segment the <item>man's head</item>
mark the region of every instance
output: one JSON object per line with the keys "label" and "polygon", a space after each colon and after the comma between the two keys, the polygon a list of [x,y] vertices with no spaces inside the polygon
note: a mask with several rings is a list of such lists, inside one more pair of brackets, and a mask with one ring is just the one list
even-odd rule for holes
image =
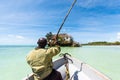
{"label": "man's head", "polygon": [[44,48],[47,44],[47,40],[45,38],[42,38],[38,39],[37,43],[39,47]]}

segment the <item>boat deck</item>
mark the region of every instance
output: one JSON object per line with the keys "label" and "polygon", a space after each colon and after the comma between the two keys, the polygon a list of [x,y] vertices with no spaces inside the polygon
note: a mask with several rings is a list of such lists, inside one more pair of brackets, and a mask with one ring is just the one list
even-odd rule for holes
{"label": "boat deck", "polygon": [[81,70],[79,69],[75,66],[71,64],[69,64],[70,74],[70,76],[71,80],[91,80],[83,71],[79,71]]}
{"label": "boat deck", "polygon": [[[72,57],[69,57],[68,68],[69,68],[70,78],[69,80],[111,80],[111,79],[102,73],[97,70],[93,68],[87,64],[83,62]],[[58,59],[54,61],[54,65],[53,68],[60,72],[62,76],[63,80],[66,80],[66,69],[65,65],[66,61],[64,58],[59,58],[61,59]],[[35,80],[33,78],[33,74],[30,75],[23,79],[24,80]]]}
{"label": "boat deck", "polygon": [[[69,67],[70,79],[71,80],[112,80],[106,76],[98,71],[87,64],[74,58],[70,58],[73,62],[73,64],[70,60],[68,64]],[[57,68],[54,69],[58,70],[60,73],[61,71],[62,78],[65,80],[66,76],[66,68],[64,64],[64,59],[60,59],[60,60],[55,62],[55,64],[57,64],[56,68],[57,66]],[[61,64],[63,65],[60,65]]]}

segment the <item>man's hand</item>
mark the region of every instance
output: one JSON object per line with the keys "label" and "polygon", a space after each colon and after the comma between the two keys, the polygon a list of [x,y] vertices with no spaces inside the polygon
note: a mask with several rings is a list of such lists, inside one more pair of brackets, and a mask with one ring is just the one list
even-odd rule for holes
{"label": "man's hand", "polygon": [[53,45],[59,45],[59,43],[57,39],[56,40],[56,36],[55,35],[52,39]]}

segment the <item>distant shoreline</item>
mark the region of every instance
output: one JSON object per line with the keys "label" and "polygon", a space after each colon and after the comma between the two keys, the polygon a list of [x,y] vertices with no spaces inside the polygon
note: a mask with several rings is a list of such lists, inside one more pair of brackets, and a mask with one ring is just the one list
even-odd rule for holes
{"label": "distant shoreline", "polygon": [[120,46],[120,45],[81,45],[84,46]]}
{"label": "distant shoreline", "polygon": [[119,41],[113,42],[100,41],[98,42],[91,42],[84,44],[81,45],[88,45],[97,46],[95,45],[102,46],[109,46],[120,45],[120,42]]}
{"label": "distant shoreline", "polygon": [[[119,41],[113,42],[100,41],[98,42],[90,42],[83,44],[79,44],[82,46],[120,46],[120,42]],[[1,47],[34,47],[38,45],[32,44],[25,44],[27,45],[23,44],[13,44],[15,45],[10,44],[6,45],[8,44],[0,44]],[[70,46],[63,46],[66,47],[72,47]],[[61,47],[62,47],[62,46],[61,45]]]}

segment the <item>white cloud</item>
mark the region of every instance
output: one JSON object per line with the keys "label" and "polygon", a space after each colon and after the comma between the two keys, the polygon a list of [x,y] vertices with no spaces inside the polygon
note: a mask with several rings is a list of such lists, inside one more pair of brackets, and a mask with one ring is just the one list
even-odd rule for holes
{"label": "white cloud", "polygon": [[86,7],[87,8],[91,6],[93,4],[90,4],[94,1],[92,0],[81,0],[83,1],[78,1],[78,5],[82,7]]}
{"label": "white cloud", "polygon": [[120,40],[120,32],[118,32],[117,35],[117,39]]}
{"label": "white cloud", "polygon": [[14,35],[10,34],[9,33],[8,37],[14,37]]}
{"label": "white cloud", "polygon": [[24,37],[19,35],[16,35],[16,38],[20,39],[24,39]]}
{"label": "white cloud", "polygon": [[78,0],[77,2],[79,7],[80,6],[86,8],[93,8],[101,6],[103,7],[110,8],[116,8],[120,7],[120,4],[117,3],[120,3],[120,0]]}
{"label": "white cloud", "polygon": [[27,45],[36,44],[36,39],[30,38],[31,37],[26,37],[19,35],[10,34],[6,35],[0,35],[1,39],[0,40],[0,45]]}
{"label": "white cloud", "polygon": [[22,39],[26,38],[20,35],[15,35],[9,34],[8,37],[11,38]]}

